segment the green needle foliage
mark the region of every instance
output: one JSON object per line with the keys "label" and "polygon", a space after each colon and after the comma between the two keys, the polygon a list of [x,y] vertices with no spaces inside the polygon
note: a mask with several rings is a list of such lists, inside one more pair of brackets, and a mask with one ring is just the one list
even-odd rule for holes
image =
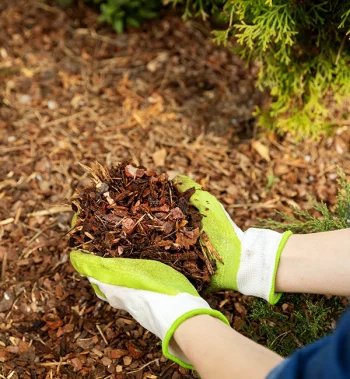
{"label": "green needle foliage", "polygon": [[[306,0],[186,0],[184,17],[199,16],[206,17],[209,13],[213,13],[228,26],[225,30],[217,30],[213,32],[216,42],[226,45],[230,37],[234,37],[238,44],[236,51],[247,61],[254,59],[260,63],[260,70],[257,83],[260,89],[269,89],[272,98],[269,109],[265,110],[258,109],[256,113],[259,117],[260,124],[273,130],[281,132],[289,131],[300,137],[318,136],[328,131],[336,121],[329,109],[330,102],[334,108],[342,102],[350,92],[350,0],[326,0],[322,1]],[[175,4],[184,2],[179,0],[169,0]]]}
{"label": "green needle foliage", "polygon": [[276,212],[281,215],[283,222],[279,222],[271,219],[265,220],[260,220],[261,224],[260,226],[266,228],[274,229],[289,230],[295,233],[310,233],[334,230],[350,227],[350,182],[346,180],[345,174],[339,170],[339,188],[337,196],[337,201],[334,212],[331,212],[326,204],[322,202],[318,202],[310,197],[314,210],[318,211],[319,217],[313,215],[308,211],[292,207],[294,214],[290,215],[283,212]]}
{"label": "green needle foliage", "polygon": [[[345,308],[345,301],[340,297],[334,297],[328,298],[318,295],[300,294],[296,295],[292,294],[284,294],[281,301],[278,306],[272,306],[261,299],[254,299],[249,305],[250,312],[247,321],[241,331],[244,334],[255,341],[266,346],[284,357],[291,355],[297,349],[307,345],[332,332],[337,319]],[[283,312],[281,304],[288,304],[292,311]]]}

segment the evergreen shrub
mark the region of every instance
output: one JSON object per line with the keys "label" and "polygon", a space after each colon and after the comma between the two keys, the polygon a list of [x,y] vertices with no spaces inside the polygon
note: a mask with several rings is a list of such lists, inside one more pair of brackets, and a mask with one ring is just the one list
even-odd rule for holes
{"label": "evergreen shrub", "polygon": [[272,219],[262,220],[258,220],[262,223],[259,226],[264,228],[279,229],[284,231],[289,230],[293,232],[302,234],[320,232],[350,228],[350,182],[343,171],[339,169],[338,172],[339,177],[338,184],[339,185],[336,204],[333,211],[331,211],[326,203],[318,201],[310,196],[309,199],[313,206],[313,210],[319,215],[314,215],[307,210],[303,210],[295,207],[292,208],[293,212],[291,215],[284,212],[276,212],[282,217],[282,222],[276,221]]}
{"label": "evergreen shrub", "polygon": [[205,17],[210,13],[214,13],[227,27],[223,30],[213,30],[214,37],[217,43],[226,45],[232,36],[238,45],[235,49],[246,61],[255,60],[261,65],[257,81],[258,86],[261,90],[268,89],[272,97],[268,109],[257,109],[257,114],[261,125],[280,132],[291,131],[299,137],[315,137],[326,132],[343,117],[349,116],[344,103],[350,93],[350,0],[344,0],[183,0],[168,0],[176,5],[183,2],[185,6],[184,17],[197,16]]}

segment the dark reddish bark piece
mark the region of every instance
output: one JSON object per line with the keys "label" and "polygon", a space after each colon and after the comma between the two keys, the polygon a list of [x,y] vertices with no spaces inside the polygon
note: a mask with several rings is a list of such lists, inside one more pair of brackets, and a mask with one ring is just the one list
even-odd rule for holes
{"label": "dark reddish bark piece", "polygon": [[138,347],[133,343],[129,341],[128,340],[125,344],[128,351],[131,357],[135,359],[138,359],[144,356],[145,353]]}

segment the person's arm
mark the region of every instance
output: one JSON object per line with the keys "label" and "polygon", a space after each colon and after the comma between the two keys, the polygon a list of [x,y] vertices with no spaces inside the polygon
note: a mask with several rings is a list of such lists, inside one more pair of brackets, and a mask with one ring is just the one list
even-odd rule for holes
{"label": "person's arm", "polygon": [[294,235],[289,231],[281,233],[268,229],[253,228],[243,231],[237,226],[216,198],[191,179],[183,175],[178,175],[174,180],[175,187],[182,193],[194,188],[196,190],[189,199],[190,203],[198,209],[203,216],[202,220],[203,228],[212,246],[221,258],[217,263],[217,269],[211,280],[210,287],[212,291],[224,289],[237,291],[245,295],[260,297],[266,300],[273,305],[278,302],[283,292],[304,292],[350,296],[350,228],[336,231],[303,235]]}
{"label": "person's arm", "polygon": [[281,254],[276,279],[276,292],[283,292],[329,294],[333,295],[350,296],[350,229],[343,229],[341,230],[311,234],[299,235],[292,235],[288,240]]}
{"label": "person's arm", "polygon": [[253,341],[243,336],[219,320],[207,315],[199,315],[187,320],[180,325],[175,332],[174,337],[175,341],[194,366],[203,379],[226,379],[254,378],[259,379],[265,378],[271,370],[284,360],[275,353]]}

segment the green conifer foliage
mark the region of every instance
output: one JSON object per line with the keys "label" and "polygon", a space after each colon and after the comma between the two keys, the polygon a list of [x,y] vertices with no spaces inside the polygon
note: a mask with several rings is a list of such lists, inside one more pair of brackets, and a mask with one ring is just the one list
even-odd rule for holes
{"label": "green conifer foliage", "polygon": [[258,220],[262,223],[258,227],[275,229],[279,229],[284,231],[289,230],[295,233],[299,233],[303,234],[308,233],[322,232],[347,228],[350,228],[350,181],[348,181],[344,172],[339,169],[338,172],[339,178],[338,183],[339,185],[336,204],[333,212],[329,209],[328,205],[322,202],[319,202],[311,197],[309,199],[313,206],[313,210],[317,211],[318,215],[316,216],[312,214],[308,211],[293,207],[293,213],[289,214],[282,212],[276,212],[282,217],[282,222],[276,221],[272,219],[262,220]]}
{"label": "green conifer foliage", "polygon": [[[338,118],[347,114],[341,105],[350,93],[350,0],[344,0],[185,0],[185,16],[198,15],[205,17],[210,12],[218,15],[220,19],[226,21],[227,29],[213,31],[214,37],[217,42],[225,45],[230,37],[234,36],[238,44],[237,52],[248,61],[254,59],[260,63],[260,70],[258,78],[259,89],[269,89],[272,99],[268,110],[257,110],[260,124],[281,132],[290,131],[301,137],[318,136],[331,128],[336,121],[332,113],[337,113]],[[176,4],[182,1],[176,0],[169,0]],[[338,108],[338,112],[333,112]]]}

